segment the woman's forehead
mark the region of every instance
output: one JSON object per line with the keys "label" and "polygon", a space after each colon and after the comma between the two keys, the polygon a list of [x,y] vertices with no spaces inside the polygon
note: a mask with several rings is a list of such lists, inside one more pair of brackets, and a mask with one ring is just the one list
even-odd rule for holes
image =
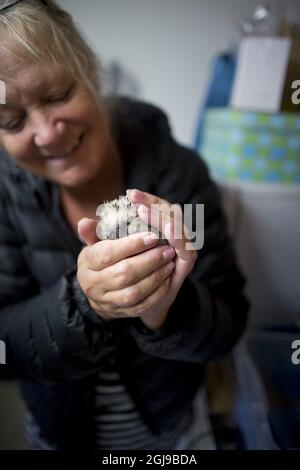
{"label": "woman's forehead", "polygon": [[13,70],[13,74],[6,75],[4,78],[8,94],[38,94],[45,91],[49,88],[62,85],[70,78],[70,74],[66,68],[62,66],[50,67],[46,64],[36,63],[31,63],[33,64],[19,65],[15,66]]}

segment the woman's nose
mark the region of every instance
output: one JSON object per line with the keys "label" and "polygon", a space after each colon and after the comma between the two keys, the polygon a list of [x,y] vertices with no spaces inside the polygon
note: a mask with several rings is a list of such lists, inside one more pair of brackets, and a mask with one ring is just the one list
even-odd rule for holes
{"label": "woman's nose", "polygon": [[65,131],[65,122],[58,120],[54,120],[43,118],[42,117],[37,124],[34,129],[34,137],[33,135],[34,142],[37,147],[41,147],[46,149],[51,147],[59,143]]}

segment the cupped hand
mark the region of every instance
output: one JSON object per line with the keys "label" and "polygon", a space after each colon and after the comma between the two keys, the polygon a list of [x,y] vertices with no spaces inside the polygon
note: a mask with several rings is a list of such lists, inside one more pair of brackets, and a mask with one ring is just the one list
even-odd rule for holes
{"label": "cupped hand", "polygon": [[175,268],[172,273],[167,292],[161,303],[156,310],[142,312],[141,317],[142,321],[149,327],[155,329],[161,327],[165,321],[171,306],[175,300],[180,289],[185,279],[194,267],[198,255],[191,242],[188,229],[184,222],[183,214],[179,205],[171,205],[169,202],[154,195],[134,189],[127,191],[132,202],[137,205],[139,217],[147,224],[159,229],[170,245],[174,250],[176,254],[175,260]]}
{"label": "cupped hand", "polygon": [[116,240],[98,240],[95,232],[97,220],[83,218],[79,223],[78,228],[79,235],[86,245],[79,254],[77,266],[77,275],[78,281],[91,306],[99,316],[106,320],[118,318],[139,317],[146,317],[159,310],[168,292],[171,280],[170,276],[175,266],[174,260],[175,252],[172,247],[164,246],[158,246],[158,237],[152,233],[138,233]]}

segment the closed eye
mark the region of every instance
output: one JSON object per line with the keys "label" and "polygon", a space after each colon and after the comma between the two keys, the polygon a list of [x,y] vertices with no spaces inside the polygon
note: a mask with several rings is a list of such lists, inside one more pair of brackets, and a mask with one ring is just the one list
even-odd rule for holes
{"label": "closed eye", "polygon": [[66,101],[70,96],[73,89],[74,85],[73,85],[63,92],[59,94],[51,96],[50,96],[45,100],[49,103],[60,103]]}
{"label": "closed eye", "polygon": [[5,130],[8,131],[16,131],[21,129],[25,116],[24,114],[23,116],[17,119],[16,119],[2,123],[0,123],[0,128]]}

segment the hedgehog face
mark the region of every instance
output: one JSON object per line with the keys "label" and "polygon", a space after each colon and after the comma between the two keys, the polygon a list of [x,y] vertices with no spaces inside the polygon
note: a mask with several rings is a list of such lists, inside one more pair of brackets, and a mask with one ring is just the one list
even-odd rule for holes
{"label": "hedgehog face", "polygon": [[100,219],[97,225],[96,230],[97,237],[101,240],[108,239],[113,240],[125,237],[132,234],[140,232],[149,232],[150,229],[160,237],[160,244],[167,244],[168,242],[162,239],[160,233],[157,229],[150,227],[139,218],[136,206],[132,204],[132,203],[127,195],[126,196],[122,196],[109,202],[106,202],[98,206],[96,214]]}
{"label": "hedgehog face", "polygon": [[[120,196],[119,198],[102,204],[97,208],[96,215],[100,217],[100,219],[97,225],[96,232],[99,239],[116,239],[124,237],[136,232],[143,231],[138,229],[138,225],[142,224],[145,228],[145,224],[139,219],[136,208],[127,196]],[[133,222],[137,229],[133,231]],[[146,226],[146,230],[148,230],[148,226]]]}

